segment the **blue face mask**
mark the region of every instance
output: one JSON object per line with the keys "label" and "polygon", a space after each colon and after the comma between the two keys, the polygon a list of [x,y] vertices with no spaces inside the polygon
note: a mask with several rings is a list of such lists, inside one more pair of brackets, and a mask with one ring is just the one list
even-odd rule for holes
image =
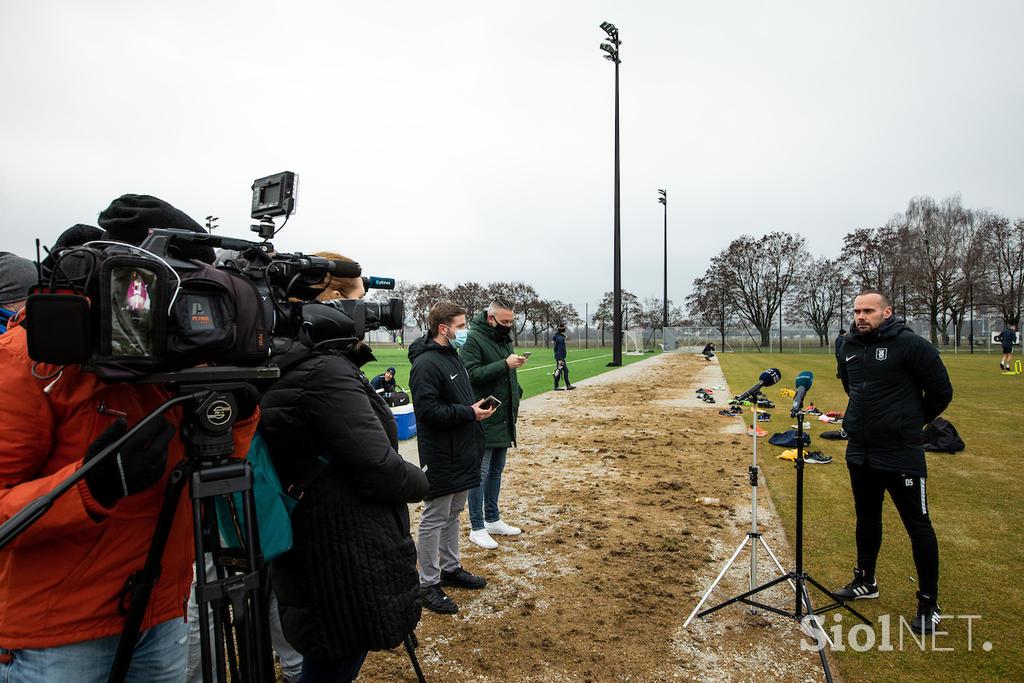
{"label": "blue face mask", "polygon": [[452,346],[457,349],[461,348],[465,343],[468,337],[468,330],[463,329],[456,331],[454,338],[449,339]]}

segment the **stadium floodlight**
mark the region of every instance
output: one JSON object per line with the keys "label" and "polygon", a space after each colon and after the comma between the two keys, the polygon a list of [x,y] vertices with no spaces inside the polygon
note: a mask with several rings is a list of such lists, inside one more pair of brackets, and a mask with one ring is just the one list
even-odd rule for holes
{"label": "stadium floodlight", "polygon": [[621,366],[623,333],[621,277],[621,227],[619,116],[619,47],[621,43],[618,36],[618,28],[606,21],[600,24],[601,29],[608,35],[609,42],[601,42],[600,49],[606,53],[605,58],[613,62],[615,66],[614,83],[614,223],[613,248],[613,341],[612,360],[608,366]]}
{"label": "stadium floodlight", "polygon": [[659,188],[658,193],[659,193],[658,202],[664,206],[664,252],[663,307],[663,342],[665,331],[669,325],[669,311],[667,281],[667,190]]}

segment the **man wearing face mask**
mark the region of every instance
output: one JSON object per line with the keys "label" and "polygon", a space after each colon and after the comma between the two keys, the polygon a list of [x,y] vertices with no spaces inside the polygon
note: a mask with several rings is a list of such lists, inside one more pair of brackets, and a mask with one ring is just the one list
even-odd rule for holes
{"label": "man wearing face mask", "polygon": [[475,318],[462,355],[472,385],[475,398],[480,399],[492,395],[502,402],[493,418],[484,424],[486,440],[482,461],[479,486],[469,493],[470,541],[487,550],[498,546],[492,535],[512,536],[520,534],[522,530],[502,520],[498,503],[502,476],[509,447],[515,445],[518,409],[522,391],[515,372],[527,361],[525,357],[514,353],[511,333],[515,317],[512,303],[499,297]]}
{"label": "man wearing face mask", "polygon": [[459,549],[459,516],[465,505],[468,491],[479,484],[480,462],[484,447],[484,432],[479,423],[494,414],[494,408],[482,408],[482,399],[475,402],[468,374],[456,350],[465,343],[467,332],[465,310],[455,303],[443,301],[431,307],[428,318],[429,333],[411,344],[408,355],[412,364],[410,382],[417,425],[419,458],[429,486],[418,530],[418,555],[421,593],[424,607],[442,614],[455,614],[458,610],[456,603],[446,595],[442,587],[480,589],[486,585],[486,580],[467,571],[461,565]]}

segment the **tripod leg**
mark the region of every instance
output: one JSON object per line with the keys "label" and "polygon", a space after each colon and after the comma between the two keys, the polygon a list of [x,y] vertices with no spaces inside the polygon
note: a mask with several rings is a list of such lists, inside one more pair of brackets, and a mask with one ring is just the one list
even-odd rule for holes
{"label": "tripod leg", "polygon": [[[762,536],[759,536],[758,539],[773,561],[781,574],[787,574],[786,570],[784,569],[779,561]],[[796,586],[794,582],[790,580],[791,587],[795,590]]]}
{"label": "tripod leg", "polygon": [[405,638],[404,645],[416,674],[418,683],[426,683],[426,681],[419,662],[416,656],[415,651],[417,644],[414,634],[411,633]]}
{"label": "tripod leg", "polygon": [[174,469],[166,485],[163,502],[158,516],[151,543],[145,563],[142,569],[129,577],[122,598],[122,606],[127,600],[127,613],[108,680],[111,683],[119,683],[125,680],[130,666],[133,653],[138,640],[153,588],[160,575],[162,559],[184,485],[188,480],[184,463]]}
{"label": "tripod leg", "polygon": [[820,635],[816,636],[817,645],[822,668],[827,683],[832,683],[833,679],[831,673],[825,650],[827,649],[822,642],[822,638],[829,646],[833,644],[827,633],[814,614],[809,595],[805,585],[801,582],[800,587],[803,603],[806,605],[808,616],[815,625],[815,630],[820,631]]}
{"label": "tripod leg", "polygon": [[688,617],[684,623],[683,628],[686,628],[706,601],[714,589],[722,579],[749,541],[753,542],[752,538],[749,534],[740,543],[730,558],[725,564],[716,578],[707,589],[698,603]]}

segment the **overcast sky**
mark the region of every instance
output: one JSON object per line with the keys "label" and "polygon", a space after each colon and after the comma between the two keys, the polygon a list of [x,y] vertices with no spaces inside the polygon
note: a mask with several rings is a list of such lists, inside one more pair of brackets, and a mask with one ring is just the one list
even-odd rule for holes
{"label": "overcast sky", "polygon": [[35,0],[0,4],[0,248],[29,256],[36,235],[48,243],[73,222],[92,223],[111,199],[125,192],[157,194],[198,219],[218,214],[223,235],[248,236],[251,180],[286,169],[301,174],[298,211],[275,242],[280,250],[337,250],[363,263],[365,272],[419,281],[528,280],[544,296],[593,306],[612,284],[613,65],[600,57],[601,21],[615,22],[623,39],[621,74],[623,286],[640,296],[661,296],[662,216],[655,190],[669,189],[669,297],[681,302],[712,256],[737,235],[779,229],[805,234],[814,253],[834,255],[848,229],[880,225],[913,195],[962,193],[964,205],[1023,216],[1024,4],[1015,0],[822,2],[689,1],[341,2],[139,2]]}

